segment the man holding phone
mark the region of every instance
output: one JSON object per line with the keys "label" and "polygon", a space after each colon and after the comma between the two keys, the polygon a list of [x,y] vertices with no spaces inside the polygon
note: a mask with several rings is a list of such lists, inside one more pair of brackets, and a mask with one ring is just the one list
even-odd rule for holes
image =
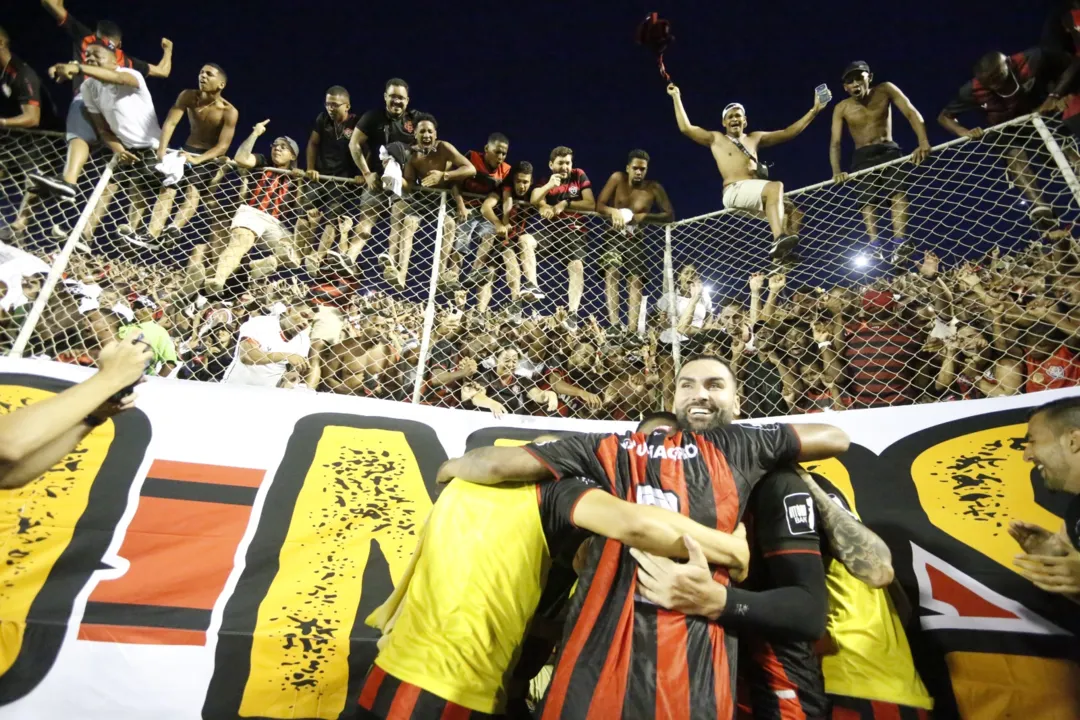
{"label": "man holding phone", "polygon": [[[892,109],[894,105],[904,115],[918,138],[919,146],[910,157],[917,166],[930,155],[931,149],[922,115],[898,87],[888,82],[871,87],[873,76],[866,61],[856,61],[847,66],[842,77],[844,88],[850,96],[834,108],[830,146],[830,158],[834,182],[843,183],[849,175],[841,170],[842,134],[846,123],[855,144],[851,172],[861,171],[904,157],[904,153],[892,137]],[[906,189],[906,172],[897,164],[865,177],[858,183],[858,198],[872,246],[878,246],[877,209],[888,199],[891,206],[893,234],[901,249],[905,249],[908,208]]]}
{"label": "man holding phone", "polygon": [[679,88],[672,83],[666,90],[673,100],[676,118],[680,131],[699,144],[710,147],[724,182],[723,203],[725,208],[742,210],[767,219],[773,236],[770,254],[775,262],[792,261],[791,253],[798,241],[796,234],[784,232],[783,183],[769,179],[768,168],[757,159],[758,150],[792,140],[803,131],[832,98],[826,86],[820,86],[815,93],[814,105],[804,116],[783,130],[746,133],[747,118],[744,106],[738,103],[730,103],[724,110],[721,120],[726,132],[709,131],[690,123],[683,105]]}

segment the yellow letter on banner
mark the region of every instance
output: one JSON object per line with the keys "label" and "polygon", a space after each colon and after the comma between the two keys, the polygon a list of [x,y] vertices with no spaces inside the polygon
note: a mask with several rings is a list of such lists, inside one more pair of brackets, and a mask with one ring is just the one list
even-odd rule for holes
{"label": "yellow letter on banner", "polygon": [[377,542],[389,565],[391,580],[396,584],[417,544],[416,531],[433,507],[420,470],[404,433],[391,430],[328,426],[323,431],[293,511],[287,535],[279,555],[279,569],[259,607],[252,645],[250,670],[238,714],[244,717],[336,719],[345,707],[351,632],[361,600],[362,580],[372,541]]}
{"label": "yellow letter on banner", "polygon": [[[87,508],[91,489],[114,438],[114,423],[108,422],[94,431],[70,454],[41,477],[20,488],[0,491],[0,571],[0,677],[9,670],[21,651],[29,609],[45,584],[56,562],[71,542],[76,524]],[[0,406],[14,409],[52,397],[54,393],[29,387],[0,385]]]}
{"label": "yellow letter on banner", "polygon": [[1006,531],[1011,519],[1023,520],[1056,531],[1063,520],[1036,503],[1031,480],[1031,466],[1023,460],[1023,448],[1012,440],[1026,436],[1026,425],[1016,424],[970,433],[941,443],[919,454],[912,464],[911,473],[922,506],[934,525],[962,543],[979,551],[1013,572],[1018,572],[1011,562],[1020,549]]}

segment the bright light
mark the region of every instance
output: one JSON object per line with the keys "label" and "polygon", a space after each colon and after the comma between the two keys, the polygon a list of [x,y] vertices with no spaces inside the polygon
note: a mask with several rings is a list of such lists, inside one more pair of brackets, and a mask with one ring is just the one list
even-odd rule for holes
{"label": "bright light", "polygon": [[854,263],[855,267],[860,267],[860,268],[868,266],[870,263],[870,258],[863,254],[859,254],[855,256],[853,263]]}
{"label": "bright light", "polygon": [[1026,207],[1029,204],[1027,200],[1022,199],[1021,201],[1020,199],[1020,204],[1022,207]]}

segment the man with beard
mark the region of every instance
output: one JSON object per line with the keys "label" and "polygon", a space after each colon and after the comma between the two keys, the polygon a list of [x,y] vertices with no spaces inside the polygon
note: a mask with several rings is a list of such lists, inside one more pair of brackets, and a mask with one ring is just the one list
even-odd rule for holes
{"label": "man with beard", "polygon": [[[834,182],[845,182],[849,176],[841,170],[841,143],[845,123],[850,131],[855,145],[851,173],[863,170],[903,157],[903,153],[892,137],[892,109],[894,105],[907,120],[918,138],[919,148],[910,156],[913,164],[920,164],[929,156],[931,149],[923,117],[896,85],[887,82],[871,87],[873,76],[866,61],[856,61],[847,66],[842,77],[843,85],[850,97],[838,103],[833,112],[830,147],[830,159]],[[908,203],[906,191],[906,172],[896,164],[859,181],[860,205],[871,244],[878,247],[877,210],[887,198],[891,205],[893,235],[896,242],[903,244],[907,236]]]}
{"label": "man with beard", "polygon": [[[731,588],[727,571],[705,572],[710,607],[689,614],[662,609],[640,595],[647,589],[638,579],[637,566],[624,544],[610,540],[592,545],[570,609],[564,640],[543,708],[542,718],[580,718],[601,713],[606,717],[653,717],[661,707],[666,717],[688,716],[730,718],[734,711],[734,646],[726,631],[757,627],[814,638],[824,629],[824,601],[791,600],[790,593],[752,593]],[[717,357],[701,356],[688,359],[676,378],[674,405],[680,431],[671,435],[587,435],[529,448],[482,448],[448,462],[439,470],[440,483],[455,477],[482,484],[534,482],[577,475],[594,480],[619,498],[675,510],[721,532],[733,532],[752,488],[768,473],[793,461],[836,456],[848,449],[848,435],[835,427],[816,424],[737,426],[731,424],[738,405],[736,381],[727,365]],[[690,552],[700,555],[699,546],[684,538]]]}
{"label": "man with beard", "polygon": [[[670,510],[627,502],[602,491],[592,479],[577,477],[536,485],[520,482],[491,488],[454,479],[441,493],[419,534],[418,546],[391,597],[366,621],[383,632],[377,657],[364,682],[359,699],[360,717],[429,720],[530,717],[522,705],[522,686],[550,656],[552,641],[533,636],[526,642],[526,632],[556,621],[574,582],[572,558],[590,532],[635,546],[684,557],[679,537],[684,533],[700,538],[710,559],[738,570],[745,567],[745,540],[712,530]],[[453,460],[439,470],[443,483],[452,480]],[[540,436],[534,443],[553,442],[554,436]]]}
{"label": "man with beard", "polygon": [[1014,561],[1022,575],[1044,591],[1062,595],[1080,605],[1080,397],[1069,397],[1053,401],[1036,408],[1029,417],[1024,459],[1033,464],[1050,490],[1073,495],[1066,511],[1063,526],[1056,534],[1033,524],[1015,520],[1010,523],[1009,532],[1025,552]]}
{"label": "man with beard", "polygon": [[[153,209],[148,234],[153,242],[163,233],[171,245],[179,239],[183,229],[196,213],[202,194],[210,191],[211,182],[218,169],[215,159],[226,156],[234,136],[238,115],[237,109],[221,96],[228,80],[225,72],[218,64],[208,63],[201,68],[198,78],[198,90],[192,89],[182,91],[164,121],[157,155],[158,163],[164,159],[174,132],[183,117],[187,116],[191,131],[182,148],[186,167],[180,185],[162,188]],[[185,192],[185,199],[172,224],[165,228],[177,191],[182,188]]]}
{"label": "man with beard", "polygon": [[726,209],[739,209],[767,219],[774,239],[769,254],[777,262],[784,261],[798,242],[797,235],[784,233],[784,203],[782,182],[768,180],[768,168],[759,162],[757,155],[758,149],[776,145],[792,140],[804,131],[824,106],[816,93],[813,107],[802,118],[783,130],[746,133],[747,119],[744,107],[738,103],[731,103],[723,110],[722,119],[725,133],[709,131],[689,123],[678,86],[668,85],[668,93],[673,99],[678,126],[681,132],[699,144],[710,147],[724,181],[723,204]]}
{"label": "man with beard", "polygon": [[[451,144],[437,138],[438,123],[431,114],[419,113],[415,116],[415,141],[409,161],[403,169],[403,177],[407,187],[411,189],[418,186],[429,189],[445,189],[477,174],[477,168]],[[456,223],[451,214],[445,213],[443,220],[439,273],[444,285],[450,285],[446,273],[453,252],[453,242],[456,235]],[[403,251],[397,268],[403,277],[407,273],[408,254]]]}
{"label": "man with beard", "polygon": [[[361,208],[362,214],[356,228],[356,238],[353,247],[362,247],[370,238],[375,224],[386,205],[380,186],[382,164],[379,159],[380,148],[396,142],[409,146],[413,144],[417,111],[409,108],[409,84],[400,78],[392,78],[386,82],[384,93],[384,108],[366,112],[359,119],[350,137],[349,148],[352,158],[364,177],[367,188],[363,195]],[[391,241],[396,245],[404,226],[405,219],[404,214],[396,211],[391,213]],[[388,282],[392,273],[387,269],[385,274]],[[392,251],[383,260],[395,257]]]}
{"label": "man with beard", "polygon": [[[613,173],[602,190],[597,201],[597,213],[609,215],[613,229],[607,234],[601,262],[605,269],[605,286],[609,324],[612,331],[621,327],[619,318],[620,270],[624,270],[627,276],[627,316],[629,333],[637,332],[641,305],[643,281],[648,275],[647,250],[642,243],[643,235],[642,223],[670,223],[674,218],[672,205],[662,185],[654,180],[646,180],[650,157],[646,151],[638,149],[630,152],[625,171]],[[662,212],[651,212],[657,204]]]}

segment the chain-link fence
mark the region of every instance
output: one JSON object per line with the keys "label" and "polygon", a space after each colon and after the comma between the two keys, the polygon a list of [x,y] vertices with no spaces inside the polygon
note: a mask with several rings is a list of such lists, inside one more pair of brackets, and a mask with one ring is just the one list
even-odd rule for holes
{"label": "chain-link fence", "polygon": [[1080,248],[1072,234],[1080,193],[1077,144],[1054,120],[1028,116],[993,129],[983,139],[948,142],[917,168],[907,159],[786,195],[784,229],[800,237],[794,256],[778,263],[769,259],[771,236],[766,220],[729,210],[665,225],[614,226],[609,217],[577,212],[546,219],[527,205],[494,197],[458,199],[449,191],[376,192],[345,178],[310,179],[296,169],[205,163],[166,182],[152,155],[126,166],[95,154],[76,174],[59,135],[0,131],[0,283],[0,338],[5,352],[90,365],[104,342],[139,331],[155,349],[154,373],[184,378],[315,390],[508,413],[627,419],[664,406],[681,358],[706,352],[729,358],[740,379],[743,416],[757,417],[1026,392],[1080,383],[1075,341],[1080,312]]}

